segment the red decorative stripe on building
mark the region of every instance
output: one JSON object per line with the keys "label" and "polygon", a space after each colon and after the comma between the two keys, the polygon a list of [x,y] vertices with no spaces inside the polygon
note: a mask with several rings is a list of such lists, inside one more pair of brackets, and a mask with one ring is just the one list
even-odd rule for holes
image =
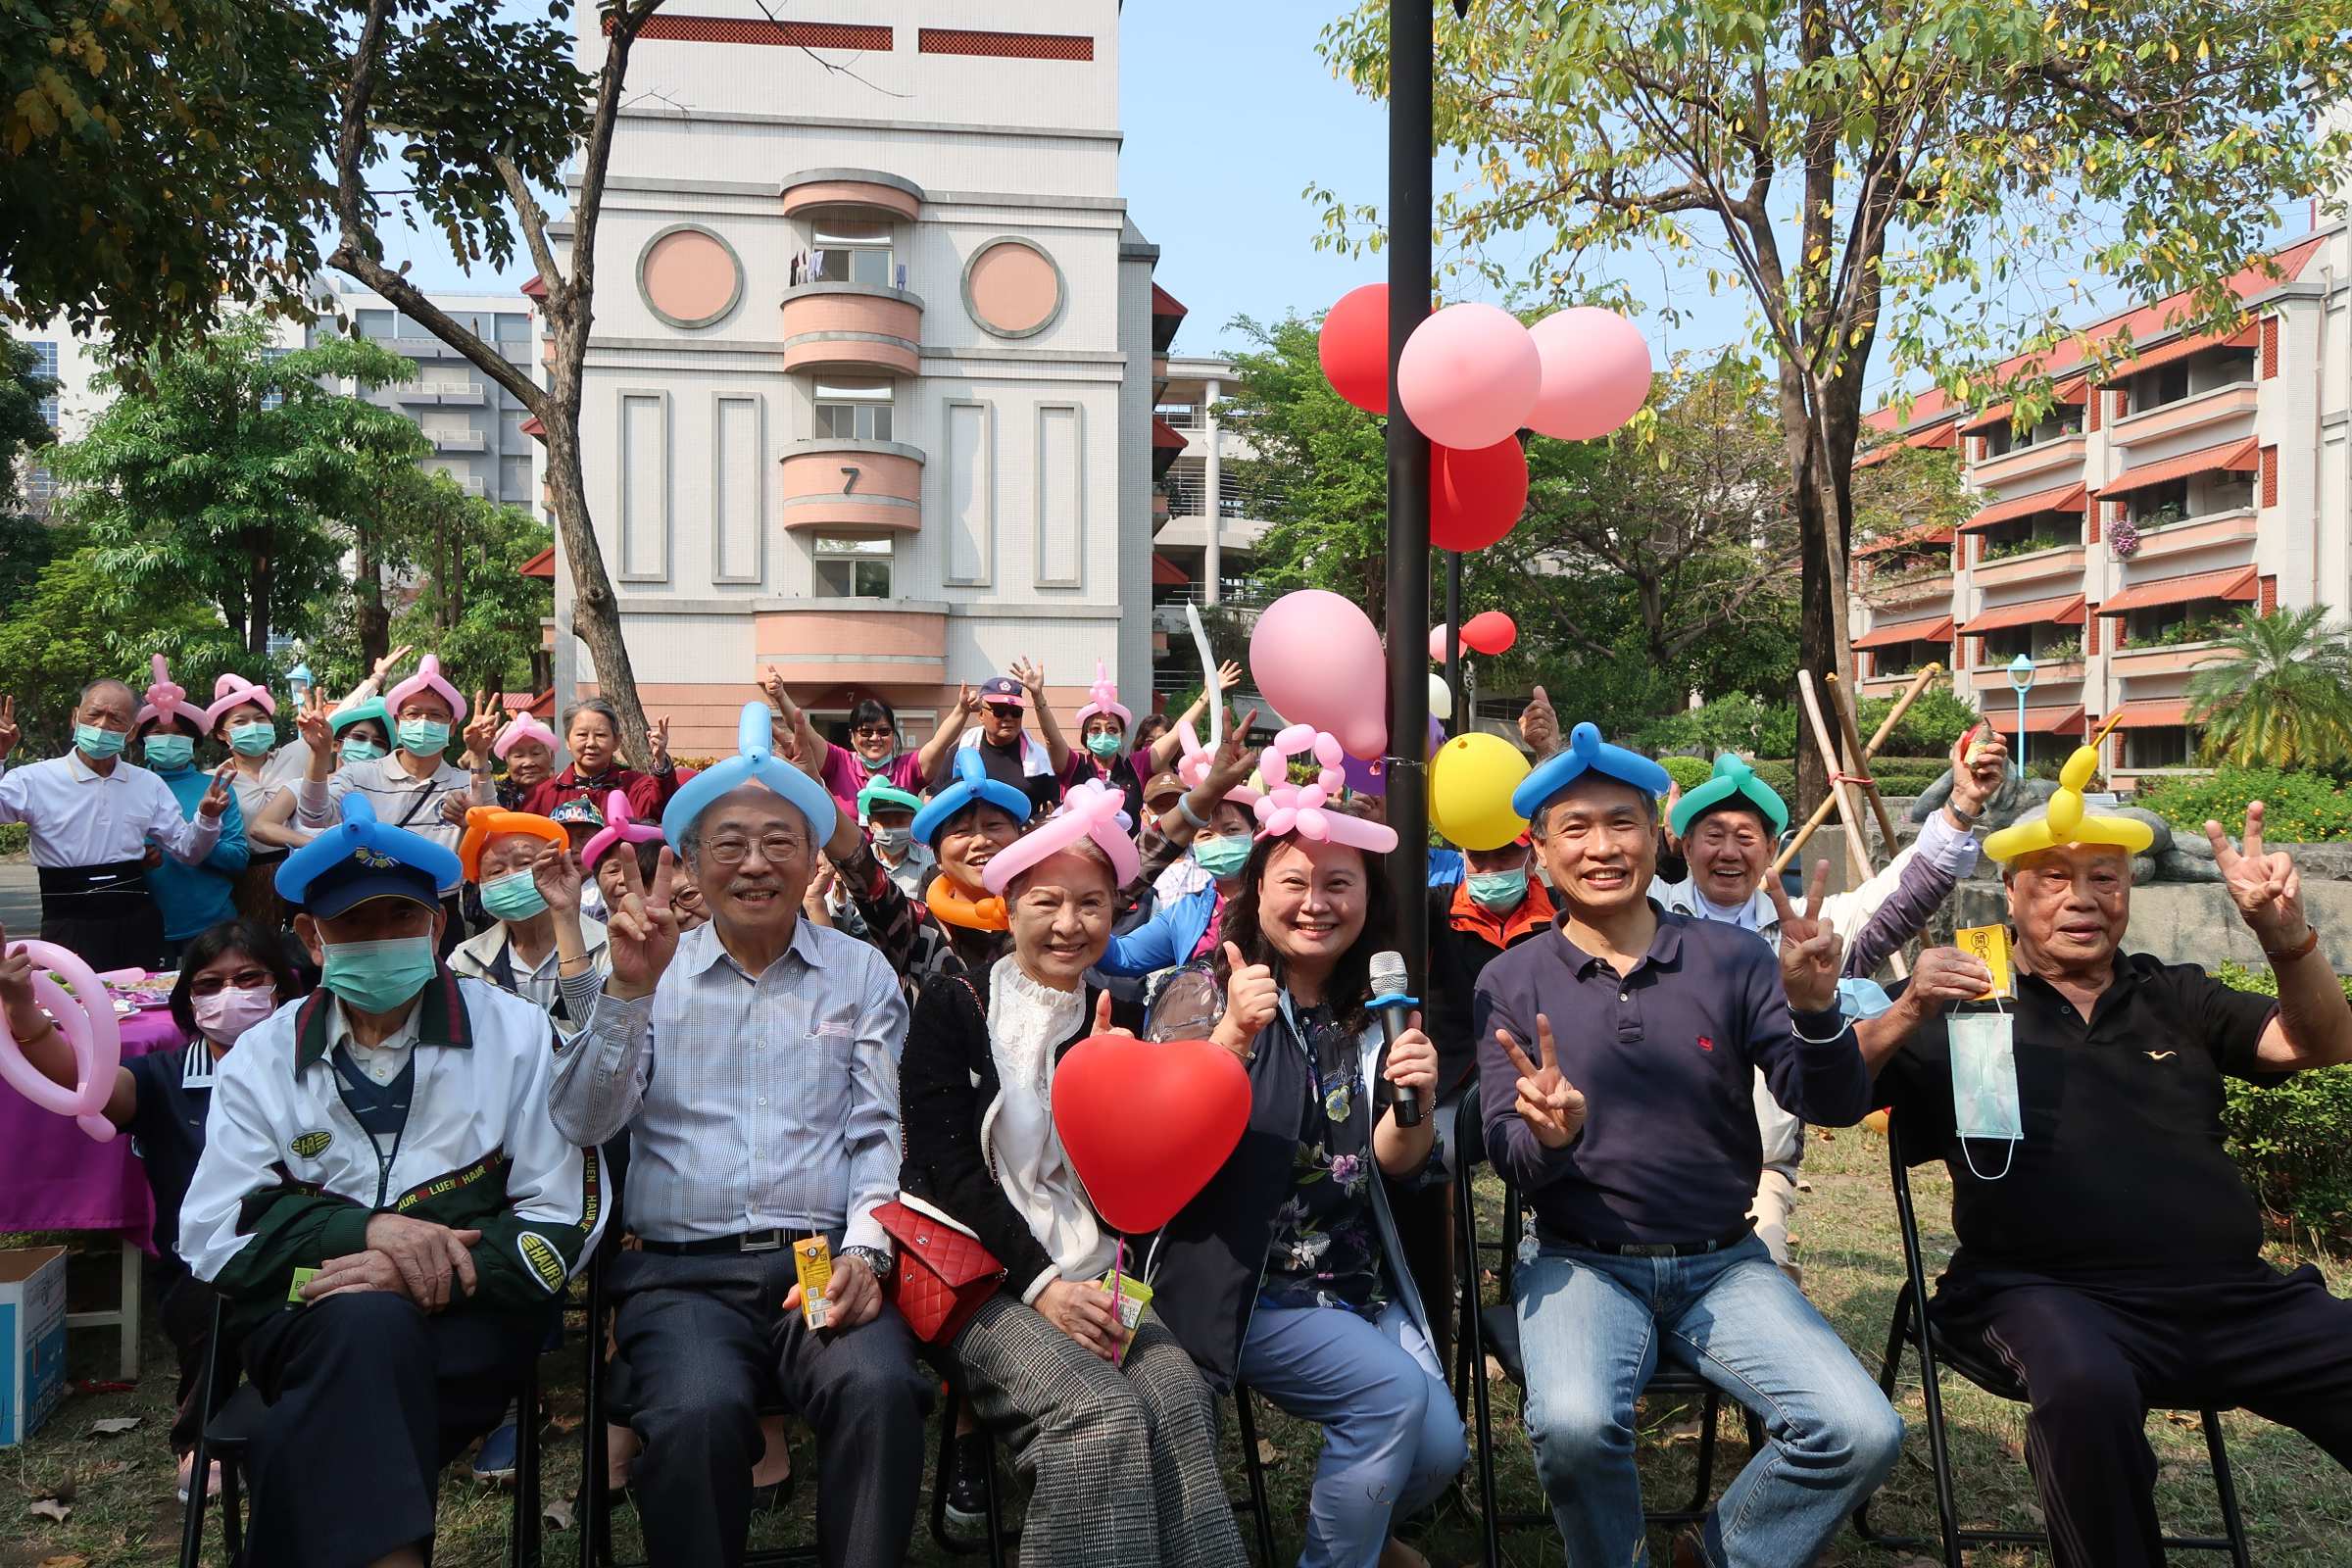
{"label": "red decorative stripe on building", "polygon": [[1095,58],[1095,43],[1092,35],[1061,35],[1018,32],[924,27],[918,29],[918,48],[920,53],[964,56],[1089,62]]}
{"label": "red decorative stripe on building", "polygon": [[[641,39],[889,52],[893,46],[893,30],[887,25],[793,22],[781,23],[759,19],[718,18],[657,13],[646,21],[638,34]],[[611,33],[613,20],[605,18],[605,31]]]}

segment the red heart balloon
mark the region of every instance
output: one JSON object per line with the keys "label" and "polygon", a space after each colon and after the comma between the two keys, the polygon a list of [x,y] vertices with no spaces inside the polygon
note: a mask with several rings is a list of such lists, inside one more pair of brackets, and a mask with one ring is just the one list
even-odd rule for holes
{"label": "red heart balloon", "polygon": [[1246,1071],[1233,1054],[1207,1041],[1152,1042],[1106,1034],[1084,1040],[1064,1054],[1053,1075],[1053,1115],[1058,1136],[1099,1213],[1113,1228],[1133,1235],[1157,1230],[1205,1186],[1238,1144],[1249,1120],[1251,1097]]}

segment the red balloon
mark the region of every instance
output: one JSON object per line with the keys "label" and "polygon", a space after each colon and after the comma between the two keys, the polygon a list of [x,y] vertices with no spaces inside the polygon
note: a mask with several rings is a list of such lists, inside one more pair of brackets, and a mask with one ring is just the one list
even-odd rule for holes
{"label": "red balloon", "polygon": [[1488,447],[1464,451],[1432,444],[1430,542],[1437,548],[1468,553],[1491,546],[1506,535],[1524,513],[1529,487],[1529,471],[1524,452],[1514,435]]}
{"label": "red balloon", "polygon": [[1463,625],[1461,636],[1463,646],[1487,656],[1497,656],[1507,651],[1515,641],[1517,628],[1508,613],[1498,611],[1489,611],[1473,617]]}
{"label": "red balloon", "polygon": [[1202,1189],[1238,1145],[1249,1119],[1251,1098],[1247,1072],[1232,1054],[1208,1041],[1152,1042],[1104,1034],[1081,1042],[1066,1053],[1054,1070],[1052,1097],[1054,1121],[1065,1151],[1101,1216],[1113,1228],[1133,1235],[1159,1229]]}
{"label": "red balloon", "polygon": [[1327,379],[1346,401],[1364,411],[1385,416],[1389,409],[1389,297],[1386,283],[1360,285],[1342,297],[1325,316],[1318,337],[1318,358]]}

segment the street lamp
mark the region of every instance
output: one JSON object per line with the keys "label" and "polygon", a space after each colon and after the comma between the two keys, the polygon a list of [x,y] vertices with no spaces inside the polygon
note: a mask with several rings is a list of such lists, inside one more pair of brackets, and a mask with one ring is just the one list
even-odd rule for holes
{"label": "street lamp", "polygon": [[2018,740],[2014,762],[2017,777],[2021,780],[2025,777],[2027,746],[2026,717],[2026,696],[2034,683],[2036,672],[2034,662],[2028,654],[2020,653],[2007,665],[2007,675],[2017,695],[2018,720],[2017,730]]}

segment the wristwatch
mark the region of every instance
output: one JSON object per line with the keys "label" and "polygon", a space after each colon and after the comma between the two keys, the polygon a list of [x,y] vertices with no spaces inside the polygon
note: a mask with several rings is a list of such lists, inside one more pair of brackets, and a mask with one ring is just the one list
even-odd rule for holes
{"label": "wristwatch", "polygon": [[889,1253],[880,1250],[863,1246],[850,1246],[843,1249],[843,1256],[856,1258],[864,1263],[874,1275],[878,1283],[886,1285],[890,1282],[894,1266],[894,1259]]}

